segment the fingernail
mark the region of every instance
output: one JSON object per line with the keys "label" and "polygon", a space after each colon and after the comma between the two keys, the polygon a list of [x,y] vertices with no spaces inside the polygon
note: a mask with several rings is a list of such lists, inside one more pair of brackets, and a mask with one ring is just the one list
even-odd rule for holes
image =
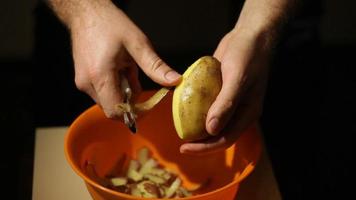
{"label": "fingernail", "polygon": [[186,146],[181,146],[180,149],[180,153],[183,154],[192,154],[192,153],[189,148],[185,147]]}
{"label": "fingernail", "polygon": [[186,154],[186,149],[184,148],[180,148],[180,153],[184,154],[185,152]]}
{"label": "fingernail", "polygon": [[173,71],[169,71],[169,72],[165,74],[165,78],[170,81],[172,82],[175,81],[180,78],[181,74],[180,76],[177,72]]}
{"label": "fingernail", "polygon": [[219,122],[219,121],[216,117],[212,119],[209,121],[209,126],[211,131],[214,133],[218,130],[215,129],[217,129]]}

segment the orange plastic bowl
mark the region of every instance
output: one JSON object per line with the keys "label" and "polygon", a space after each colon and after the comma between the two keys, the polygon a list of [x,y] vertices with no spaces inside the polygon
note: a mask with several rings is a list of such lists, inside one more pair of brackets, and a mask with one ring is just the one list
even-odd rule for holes
{"label": "orange plastic bowl", "polygon": [[[183,181],[183,185],[189,188],[193,186],[204,182],[209,179],[209,183],[200,194],[195,195],[191,197],[182,198],[188,200],[231,200],[235,198],[240,184],[254,169],[261,152],[261,138],[256,128],[251,128],[242,134],[234,145],[224,151],[200,156],[185,155],[179,152],[179,146],[184,142],[178,137],[174,128],[171,109],[172,94],[169,94],[161,103],[148,113],[138,120],[138,132],[135,134],[131,134],[126,126],[121,122],[113,120],[107,119],[104,115],[101,109],[97,106],[93,106],[80,115],[71,125],[66,135],[65,142],[65,152],[67,160],[73,169],[84,181],[90,194],[94,200],[115,200],[144,199],[121,193],[104,187],[95,181],[92,177],[88,175],[84,169],[85,163],[89,161],[94,164],[98,176],[105,176],[112,168],[120,157],[124,154],[134,159],[139,148],[148,147],[158,162],[176,172]],[[141,100],[145,99],[154,93],[152,92],[144,92],[141,96]]]}

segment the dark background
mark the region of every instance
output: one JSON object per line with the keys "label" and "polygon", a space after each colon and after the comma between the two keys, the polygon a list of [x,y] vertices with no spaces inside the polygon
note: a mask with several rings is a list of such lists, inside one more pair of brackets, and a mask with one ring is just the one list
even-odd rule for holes
{"label": "dark background", "polygon": [[[304,1],[299,12],[287,25],[274,52],[270,78],[261,122],[268,150],[279,185],[284,199],[294,199],[329,198],[342,199],[352,192],[351,184],[344,183],[353,175],[351,162],[354,158],[356,99],[354,94],[356,87],[355,66],[356,25],[355,0],[341,1],[325,0],[327,1]],[[34,141],[35,128],[41,126],[67,126],[83,111],[94,103],[90,98],[75,88],[69,36],[65,28],[45,5],[34,0],[25,1],[11,0],[0,2],[0,92],[0,127],[1,139],[0,152],[1,156],[0,169],[2,173],[0,182],[1,194],[17,194],[12,199],[31,199]],[[155,48],[164,60],[182,73],[188,65],[202,55],[211,54],[222,36],[231,29],[241,6],[237,1],[174,1],[143,1],[133,0],[128,3],[124,2],[120,4],[127,13],[151,39]],[[140,78],[146,90],[159,87],[140,72]],[[159,8],[159,12],[152,12],[152,8]]]}

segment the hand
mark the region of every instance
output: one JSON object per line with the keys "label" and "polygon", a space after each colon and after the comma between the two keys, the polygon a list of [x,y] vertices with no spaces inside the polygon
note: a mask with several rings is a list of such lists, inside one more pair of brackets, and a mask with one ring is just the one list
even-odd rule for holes
{"label": "hand", "polygon": [[73,46],[73,53],[75,68],[75,82],[78,88],[92,97],[98,105],[102,107],[107,117],[112,118],[116,118],[122,115],[115,110],[115,105],[123,101],[120,86],[120,74],[124,72],[135,95],[140,91],[140,85],[138,79],[138,69],[136,63],[153,81],[165,86],[172,86],[178,84],[180,80],[180,75],[163,62],[154,51],[148,39],[130,19],[120,10],[110,2],[95,5],[92,9],[89,5],[76,18],[72,19],[70,27]]}
{"label": "hand", "polygon": [[236,30],[234,29],[223,38],[215,51],[214,56],[221,61],[221,66],[223,83],[222,88],[215,101],[210,108],[207,116],[206,125],[207,132],[217,135],[209,139],[196,142],[183,144],[180,149],[181,153],[199,154],[211,152],[226,148],[232,145],[237,139],[240,133],[258,121],[261,113],[263,100],[267,78],[267,72],[268,54],[269,50],[267,41],[265,35],[257,35],[252,32]]}

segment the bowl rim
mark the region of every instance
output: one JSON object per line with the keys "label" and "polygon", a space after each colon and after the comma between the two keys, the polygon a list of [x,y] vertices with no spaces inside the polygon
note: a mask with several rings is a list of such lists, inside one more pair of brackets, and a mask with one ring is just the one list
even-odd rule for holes
{"label": "bowl rim", "polygon": [[[88,108],[77,117],[69,127],[65,134],[64,143],[64,151],[66,159],[69,164],[76,174],[80,176],[84,181],[92,186],[92,187],[97,188],[111,194],[112,195],[129,199],[136,200],[147,200],[147,198],[140,197],[136,197],[128,194],[118,192],[105,187],[97,183],[85,175],[80,168],[76,166],[74,162],[71,158],[71,155],[69,151],[69,141],[74,128],[85,116],[93,110],[101,108],[96,104]],[[178,198],[184,200],[192,200],[198,198],[209,196],[213,194],[234,186],[235,184],[238,188],[240,183],[245,179],[253,172],[260,160],[262,150],[260,149],[257,154],[257,158],[255,164],[249,172],[245,173],[243,178],[235,180],[219,188],[209,192],[188,197]],[[149,198],[152,200],[156,200],[169,199],[171,198]],[[260,133],[259,125],[256,125],[258,134]],[[259,136],[259,141],[261,144],[261,136]],[[229,148],[235,146],[234,142]],[[241,134],[248,134],[248,132],[245,132]]]}

